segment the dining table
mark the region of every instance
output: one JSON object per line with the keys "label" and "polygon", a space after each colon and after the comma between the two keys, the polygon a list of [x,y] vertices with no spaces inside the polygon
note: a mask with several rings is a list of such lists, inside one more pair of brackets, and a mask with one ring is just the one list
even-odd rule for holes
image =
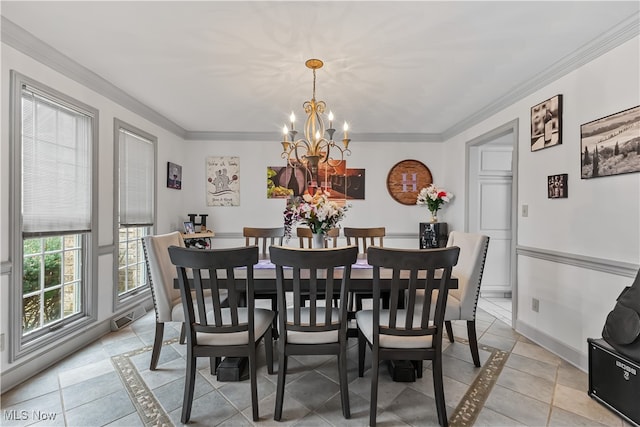
{"label": "dining table", "polygon": [[[254,267],[254,292],[263,294],[276,293],[277,286],[275,265],[267,259],[261,259]],[[365,257],[359,257],[356,263],[352,265],[349,286],[349,291],[359,291],[372,292],[373,266],[369,265]],[[248,378],[248,372],[246,372],[246,361],[241,358],[224,358],[218,367],[218,381],[240,381]],[[400,382],[407,382],[416,381],[412,361],[389,361],[389,369],[392,380]],[[392,278],[392,269],[380,268],[380,284],[381,290],[390,290]],[[241,291],[245,289],[246,283],[246,268],[241,267],[234,270],[237,290]],[[285,290],[292,291],[292,269],[284,267],[283,271],[285,279]],[[449,282],[449,289],[458,289],[458,279],[452,276]],[[341,273],[342,269],[337,269],[334,278],[342,279]],[[226,271],[218,271],[219,278],[223,280],[226,276]],[[351,329],[348,335],[352,337],[357,337],[357,330]],[[177,277],[174,281],[174,288],[179,289]],[[301,279],[305,279],[303,270]],[[401,275],[401,283],[404,276]],[[404,278],[408,280],[408,275]],[[304,290],[304,280],[302,284]]]}

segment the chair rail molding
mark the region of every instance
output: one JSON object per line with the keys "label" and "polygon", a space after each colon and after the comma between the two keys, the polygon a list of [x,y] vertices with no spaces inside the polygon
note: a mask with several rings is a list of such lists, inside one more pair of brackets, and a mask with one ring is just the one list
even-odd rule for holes
{"label": "chair rail molding", "polygon": [[640,265],[636,264],[600,258],[549,250],[518,245],[516,248],[517,255],[520,255],[578,267],[632,278],[635,278]]}

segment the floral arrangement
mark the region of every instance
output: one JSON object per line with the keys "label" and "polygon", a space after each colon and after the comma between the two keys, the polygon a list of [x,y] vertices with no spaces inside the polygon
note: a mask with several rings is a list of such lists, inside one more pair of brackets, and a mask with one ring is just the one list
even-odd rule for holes
{"label": "floral arrangement", "polygon": [[346,206],[339,206],[336,202],[329,200],[328,195],[319,189],[314,196],[306,194],[301,198],[299,197],[290,199],[284,212],[284,220],[285,236],[288,240],[291,236],[294,225],[301,222],[309,226],[313,234],[326,234],[329,229],[335,228],[340,221],[345,217],[345,213],[349,208]]}
{"label": "floral arrangement", "polygon": [[436,220],[437,211],[441,208],[444,203],[448,203],[453,198],[453,194],[439,188],[432,184],[427,187],[421,189],[417,197],[416,205],[426,205],[431,213],[432,215],[432,220]]}

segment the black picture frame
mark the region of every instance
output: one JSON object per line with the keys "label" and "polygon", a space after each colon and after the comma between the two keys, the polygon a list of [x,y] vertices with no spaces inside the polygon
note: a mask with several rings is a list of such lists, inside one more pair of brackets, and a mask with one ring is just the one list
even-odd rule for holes
{"label": "black picture frame", "polygon": [[568,198],[568,174],[549,175],[547,181],[548,197],[549,199],[564,198]]}
{"label": "black picture frame", "polygon": [[581,149],[580,157],[581,179],[586,179],[640,172],[640,105],[580,125]]}
{"label": "black picture frame", "polygon": [[562,144],[562,111],[563,98],[561,93],[536,105],[531,108],[531,152]]}
{"label": "black picture frame", "polygon": [[179,190],[181,189],[182,173],[182,166],[171,162],[167,162],[167,187],[170,188]]}

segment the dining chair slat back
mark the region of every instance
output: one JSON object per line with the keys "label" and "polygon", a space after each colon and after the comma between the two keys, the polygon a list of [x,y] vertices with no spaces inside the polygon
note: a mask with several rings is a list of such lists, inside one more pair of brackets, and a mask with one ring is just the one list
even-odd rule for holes
{"label": "dining chair slat back", "polygon": [[[171,262],[175,265],[184,312],[187,340],[187,363],[181,422],[186,424],[190,418],[193,399],[198,357],[209,357],[211,362],[211,375],[215,373],[222,357],[248,357],[253,421],[259,421],[257,389],[257,358],[256,354],[259,343],[264,338],[268,373],[273,373],[273,361],[271,328],[275,314],[272,310],[255,308],[253,267],[258,261],[258,246],[223,249],[205,250],[172,246],[168,250]],[[246,277],[242,279],[236,278],[235,268],[246,269]],[[245,282],[241,292],[236,288],[238,280]],[[195,294],[195,305],[192,299],[192,294]]]}
{"label": "dining chair slat back", "polygon": [[[370,347],[372,353],[370,415],[369,426],[376,426],[376,420],[378,384],[378,365],[381,360],[409,360],[413,361],[432,360],[433,379],[438,419],[441,425],[447,425],[442,373],[442,332],[448,293],[453,266],[458,262],[459,247],[417,250],[370,247],[367,252],[368,263],[373,267],[373,309],[356,312],[356,318],[358,329],[359,376],[363,377],[366,346]],[[380,305],[381,284],[380,278],[382,268],[392,270],[389,309],[383,309]],[[418,291],[424,292],[421,305],[415,304]],[[429,296],[437,294],[434,305]],[[404,298],[400,298],[401,291],[404,291]]]}
{"label": "dining chair slat back", "polygon": [[[309,227],[296,227],[296,235],[299,240],[299,248],[312,248],[313,233]],[[340,228],[330,228],[326,234],[326,238],[325,240],[324,247],[331,247],[336,248],[338,243],[338,238],[340,234]]]}
{"label": "dining chair slat back", "polygon": [[[352,266],[357,260],[357,248],[353,246],[337,248],[311,249],[273,246],[270,253],[271,261],[275,266],[278,303],[278,317],[280,337],[278,341],[279,359],[274,420],[281,420],[282,414],[288,355],[337,355],[338,365],[342,411],[345,418],[350,418],[346,358],[347,336],[347,314],[346,301]],[[286,298],[287,288],[286,283],[291,280],[293,299],[292,307],[288,307]],[[339,294],[338,307],[332,307],[333,296]],[[290,276],[285,281],[285,269]],[[308,300],[307,306],[302,302]]]}
{"label": "dining chair slat back", "polygon": [[243,227],[243,237],[245,237],[245,246],[255,245],[259,247],[259,255],[260,259],[268,259],[269,257],[268,250],[269,252],[269,246],[274,245],[282,245],[284,237],[284,227],[261,228],[257,227]]}

